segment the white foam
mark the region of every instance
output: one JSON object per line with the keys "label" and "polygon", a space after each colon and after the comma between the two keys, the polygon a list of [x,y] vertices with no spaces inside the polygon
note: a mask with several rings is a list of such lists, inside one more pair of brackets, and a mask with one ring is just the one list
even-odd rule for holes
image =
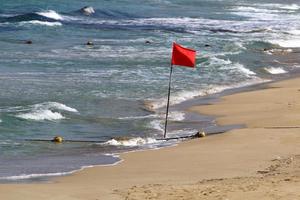
{"label": "white foam", "polygon": [[270,55],[277,54],[285,54],[293,52],[293,50],[291,49],[270,49],[266,51],[264,51],[264,52]]}
{"label": "white foam", "polygon": [[210,64],[215,65],[228,65],[233,63],[228,59],[226,60],[219,58],[218,58],[214,56],[209,59]]}
{"label": "white foam", "polygon": [[236,11],[250,12],[254,13],[252,12],[257,13],[269,13],[276,12],[275,10],[265,9],[256,7],[246,6],[237,6],[239,7],[235,7],[235,8],[231,10]]}
{"label": "white foam", "polygon": [[60,22],[53,22],[41,21],[37,20],[34,20],[30,21],[26,21],[20,22],[21,25],[26,24],[42,25],[47,26],[52,26],[50,27],[55,26],[62,26],[62,23]]}
{"label": "white foam", "polygon": [[294,35],[300,35],[300,30],[291,30],[287,31],[287,33]]}
{"label": "white foam", "polygon": [[80,168],[80,169],[67,172],[48,173],[42,174],[22,174],[14,176],[4,177],[0,177],[0,180],[6,180],[10,181],[19,180],[29,179],[43,177],[47,177],[62,176],[69,175],[82,170],[84,169],[94,167],[92,166],[84,166]]}
{"label": "white foam", "polygon": [[0,118],[0,123],[2,123],[3,122]]}
{"label": "white foam", "polygon": [[264,68],[266,71],[272,74],[280,74],[287,73],[287,71],[282,68],[278,67],[280,68],[270,67],[268,68]]}
{"label": "white foam", "polygon": [[169,117],[170,120],[177,121],[181,121],[185,119],[185,113],[184,112],[174,111],[172,112],[170,112],[168,117]]}
{"label": "white foam", "polygon": [[156,129],[157,130],[161,132],[165,131],[164,130],[163,125],[161,120],[154,120],[150,122],[148,126],[150,128]]}
{"label": "white foam", "polygon": [[268,11],[269,12],[281,12],[285,10],[290,10],[294,11],[299,9],[300,7],[298,4],[281,4],[277,3],[276,5],[276,3],[272,4],[268,3],[269,4],[252,4],[248,6],[250,7],[254,6],[259,9],[264,9]]}
{"label": "white foam", "polygon": [[56,20],[63,20],[63,17],[59,14],[53,10],[46,10],[48,11],[37,12],[37,14],[42,16]]}
{"label": "white foam", "polygon": [[9,146],[15,145],[13,146],[17,145],[21,145],[21,143],[9,141],[10,140],[5,140],[7,141],[0,141],[0,145],[11,145]]}
{"label": "white foam", "polygon": [[[11,181],[29,179],[43,177],[47,177],[64,176],[69,175],[83,170],[89,168],[91,168],[97,166],[113,166],[117,165],[122,162],[123,162],[123,159],[120,159],[120,160],[111,164],[107,164],[93,165],[83,166],[76,170],[74,170],[67,172],[46,173],[44,174],[22,174],[14,176],[2,177],[0,177],[0,180],[4,180]],[[119,158],[119,156],[114,154],[104,154],[102,155],[111,156],[115,158]]]}
{"label": "white foam", "polygon": [[123,120],[134,119],[143,119],[154,118],[159,117],[155,114],[150,114],[152,115],[138,116],[134,116],[122,117],[117,118]]}
{"label": "white foam", "polygon": [[23,174],[15,176],[4,177],[0,177],[0,180],[11,180],[9,181],[18,180],[30,179],[35,178],[44,177],[59,176],[68,175],[74,172],[65,172],[63,173],[56,173],[40,174],[32,174],[26,175],[28,174]]}
{"label": "white foam", "polygon": [[[69,107],[63,104],[56,102],[43,102],[45,103],[30,105],[27,109],[23,109],[22,111],[23,113],[22,113],[15,116],[24,119],[40,121],[47,120],[56,120],[65,119],[65,118],[61,113],[57,111],[52,111],[54,110],[58,110],[62,111],[73,112],[77,113],[78,111],[74,108]],[[29,112],[25,113],[24,112],[24,111],[28,111]]]}
{"label": "white foam", "polygon": [[[291,10],[299,10],[300,8],[300,6],[296,4],[285,5],[283,4],[277,4],[277,8],[278,7],[282,9]],[[275,3],[274,5],[276,5]]]}
{"label": "white foam", "polygon": [[259,20],[263,20],[267,21],[265,20],[271,21],[277,18],[278,18],[279,15],[278,14],[268,13],[257,13],[253,14],[253,12],[233,12],[231,13],[237,15],[247,17],[251,19]]}
{"label": "white foam", "polygon": [[[266,82],[270,81],[269,80],[261,79],[256,77],[252,77],[252,79],[241,83],[236,84],[219,86],[217,85],[211,85],[204,89],[191,91],[185,91],[174,94],[172,94],[172,96],[170,100],[170,105],[175,105],[187,100],[192,99],[196,97],[203,96],[211,94],[213,94],[221,92],[227,89],[231,89],[236,88],[243,87],[255,84]],[[150,107],[154,110],[156,110],[166,106],[167,101],[166,103],[165,97],[164,99],[160,99],[152,101],[149,101]],[[159,131],[159,129],[156,125],[156,129],[158,129]],[[251,72],[247,72],[251,74],[253,73]],[[152,127],[154,127],[154,124],[152,124]],[[157,124],[159,123],[154,123]]]}
{"label": "white foam", "polygon": [[[162,116],[166,114],[161,115],[155,114],[150,114],[152,115],[139,116],[135,116],[121,117],[117,118],[123,120],[142,119],[146,119],[161,118],[165,116]],[[173,112],[169,112],[169,115],[168,116],[170,120],[177,121],[181,121],[185,119],[185,114],[184,112],[174,111]],[[156,124],[155,127],[157,126]],[[159,129],[161,129],[160,127]]]}
{"label": "white foam", "polygon": [[256,75],[256,73],[247,68],[243,65],[239,63],[233,63],[229,60],[228,59],[226,60],[219,58],[215,57],[211,57],[209,63],[211,65],[220,66],[220,70],[221,69],[228,71],[226,70],[237,70],[243,74],[244,75],[248,77]]}
{"label": "white foam", "polygon": [[55,102],[45,102],[47,103],[37,104],[34,106],[40,107],[40,106],[48,108],[53,108],[66,111],[73,112],[79,112],[76,109],[65,105],[61,103]]}
{"label": "white foam", "polygon": [[247,76],[249,76],[256,75],[256,73],[247,68],[246,68],[241,64],[237,63],[233,66]]}
{"label": "white foam", "polygon": [[282,47],[289,48],[295,48],[300,47],[300,38],[293,38],[295,39],[283,40],[274,40],[270,41],[271,43],[276,44]]}
{"label": "white foam", "polygon": [[55,120],[64,119],[65,117],[61,114],[57,112],[54,112],[50,110],[39,110],[35,111],[32,112],[28,113],[27,113],[16,115],[17,117],[30,120],[42,121],[45,120]]}
{"label": "white foam", "polygon": [[[217,87],[212,86],[211,87],[206,89],[195,91],[185,91],[174,94],[172,94],[172,96],[170,100],[170,104],[173,105],[178,104],[184,101],[195,98],[195,97],[202,96],[206,95],[211,94],[217,93],[229,88],[230,87],[222,86],[215,86]],[[151,108],[155,110],[166,106],[166,102],[167,103],[165,99],[159,99],[151,102]]]}
{"label": "white foam", "polygon": [[105,145],[120,146],[134,147],[137,146],[144,146],[142,145],[157,143],[158,141],[156,139],[152,138],[146,138],[136,137],[138,138],[133,138],[126,140],[120,140],[112,139],[104,143]]}
{"label": "white foam", "polygon": [[176,137],[189,136],[193,135],[199,131],[200,130],[192,129],[184,129],[180,130],[168,131],[168,137]]}
{"label": "white foam", "polygon": [[[245,50],[248,48],[244,47],[244,46],[242,42],[239,42],[235,41],[234,44],[241,49]],[[239,52],[240,52],[240,51],[239,50]]]}

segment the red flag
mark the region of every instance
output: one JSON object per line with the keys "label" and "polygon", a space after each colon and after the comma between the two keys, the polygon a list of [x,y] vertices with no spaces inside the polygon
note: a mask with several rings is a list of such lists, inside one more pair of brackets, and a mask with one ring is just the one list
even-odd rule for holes
{"label": "red flag", "polygon": [[186,48],[179,45],[174,42],[173,45],[173,49],[171,63],[173,65],[178,65],[183,66],[190,67],[194,68],[195,66],[196,56],[196,52],[195,50]]}

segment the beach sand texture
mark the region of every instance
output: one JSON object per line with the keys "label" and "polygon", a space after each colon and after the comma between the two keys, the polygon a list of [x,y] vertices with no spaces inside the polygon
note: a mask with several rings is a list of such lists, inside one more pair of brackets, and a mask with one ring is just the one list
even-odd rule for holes
{"label": "beach sand texture", "polygon": [[136,152],[122,154],[121,158],[125,160],[117,165],[113,166],[89,168],[69,176],[56,178],[49,183],[19,184],[0,184],[0,200],[38,200],[42,199],[61,200],[140,199],[249,199],[300,199],[300,144],[300,114],[300,78],[270,84],[266,89],[256,91],[244,92],[224,97],[217,104],[192,107],[189,111],[218,116],[217,120],[219,124],[245,124],[246,128],[231,131],[221,134],[184,142],[176,146],[162,149]]}

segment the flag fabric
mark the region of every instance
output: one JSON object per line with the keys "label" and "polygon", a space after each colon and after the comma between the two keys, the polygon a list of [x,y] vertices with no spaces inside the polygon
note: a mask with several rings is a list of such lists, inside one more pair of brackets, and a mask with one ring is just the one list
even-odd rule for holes
{"label": "flag fabric", "polygon": [[174,42],[173,45],[172,57],[171,62],[172,65],[176,65],[190,67],[194,68],[196,63],[196,52],[195,50],[183,47],[180,45]]}

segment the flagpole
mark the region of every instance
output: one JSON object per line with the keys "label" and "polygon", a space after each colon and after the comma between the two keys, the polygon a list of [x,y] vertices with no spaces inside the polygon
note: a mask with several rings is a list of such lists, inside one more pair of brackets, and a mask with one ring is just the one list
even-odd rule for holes
{"label": "flagpole", "polygon": [[165,125],[164,134],[164,138],[166,138],[167,130],[168,115],[169,107],[170,96],[171,86],[171,82],[173,67],[172,63],[170,66],[169,84],[168,93],[167,105],[166,112]]}

